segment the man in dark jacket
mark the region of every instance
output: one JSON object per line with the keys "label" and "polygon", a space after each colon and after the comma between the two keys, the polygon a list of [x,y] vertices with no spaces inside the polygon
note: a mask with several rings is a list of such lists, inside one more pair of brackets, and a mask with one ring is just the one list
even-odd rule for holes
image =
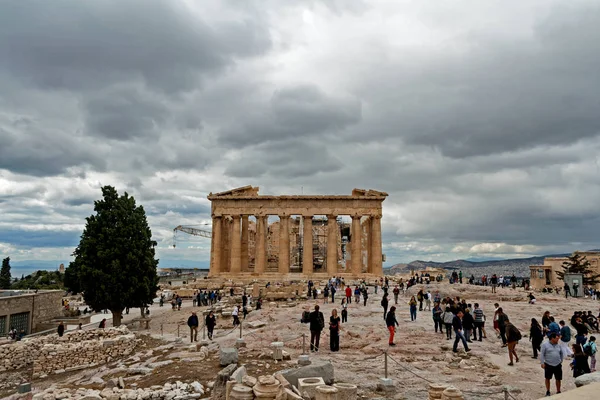
{"label": "man in dark jacket", "polygon": [[205,324],[207,330],[208,338],[213,341],[213,332],[216,325],[216,319],[212,310],[211,310],[207,316],[206,315]]}
{"label": "man in dark jacket", "polygon": [[310,313],[309,322],[309,328],[311,332],[311,342],[310,347],[311,351],[318,351],[321,331],[324,329],[324,318],[323,313],[319,311],[319,306],[315,304],[314,311]]}
{"label": "man in dark jacket", "polygon": [[198,329],[199,322],[197,317],[196,312],[192,312],[192,314],[188,319],[187,323],[190,328],[190,341],[192,342],[197,341]]}
{"label": "man in dark jacket", "polygon": [[460,309],[453,319],[452,323],[453,329],[455,333],[455,339],[453,347],[453,352],[458,352],[457,347],[459,342],[461,340],[466,352],[470,351],[466,340],[464,334],[462,321],[463,313]]}

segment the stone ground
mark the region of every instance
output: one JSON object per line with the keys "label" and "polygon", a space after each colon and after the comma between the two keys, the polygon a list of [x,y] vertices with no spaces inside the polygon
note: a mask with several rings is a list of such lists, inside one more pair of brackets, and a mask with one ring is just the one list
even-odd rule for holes
{"label": "stone ground", "polygon": [[[329,360],[334,364],[336,381],[359,384],[359,394],[364,398],[386,397],[400,399],[427,399],[427,381],[450,383],[464,391],[467,399],[503,399],[502,386],[509,385],[514,399],[536,399],[544,396],[543,373],[537,360],[532,359],[531,345],[528,341],[529,322],[532,317],[540,319],[544,311],[549,310],[556,319],[568,320],[574,309],[598,311],[598,303],[585,299],[565,299],[553,294],[537,294],[537,305],[528,305],[524,290],[499,289],[497,294],[491,294],[491,288],[466,285],[450,285],[446,283],[431,283],[430,288],[433,294],[438,289],[441,295],[466,297],[468,303],[480,303],[489,321],[486,325],[488,338],[471,344],[472,351],[468,354],[461,352],[456,356],[451,352],[452,341],[445,340],[445,335],[434,333],[430,312],[420,312],[415,322],[410,321],[407,300],[422,287],[417,285],[399,299],[397,315],[400,326],[397,333],[396,347],[390,348],[387,343],[388,336],[380,305],[382,291],[375,295],[372,290],[366,307],[352,303],[349,307],[349,317],[340,334],[340,352],[330,353],[328,331],[321,338],[321,351],[310,355],[311,359]],[[53,384],[100,389],[105,382],[123,377],[127,387],[148,387],[178,380],[184,382],[198,381],[207,387],[220,369],[218,361],[218,346],[231,347],[239,336],[239,329],[232,330],[231,318],[219,318],[214,340],[210,345],[209,357],[203,359],[200,353],[190,348],[188,327],[185,325],[193,305],[188,299],[180,311],[172,311],[170,305],[151,307],[151,329],[139,344],[134,355],[127,359],[100,367],[67,374],[53,375],[41,381],[34,382],[35,388],[44,388]],[[315,300],[292,302],[292,308],[281,302],[276,308],[265,302],[262,310],[251,312],[245,322],[264,321],[266,326],[256,329],[246,329],[249,325],[244,324],[243,336],[248,347],[240,351],[240,364],[246,364],[249,375],[255,376],[272,373],[295,365],[298,355],[302,354],[302,333],[306,334],[306,346],[310,338],[308,326],[300,323],[301,312],[306,308],[313,308]],[[525,337],[517,347],[521,360],[513,367],[508,366],[507,351],[495,335],[491,323],[494,302],[498,302]],[[384,376],[384,353],[387,349],[389,357],[388,362],[388,375],[394,380],[395,392],[386,395],[376,390],[379,378]],[[292,360],[279,362],[271,361],[269,345],[275,341],[285,341],[284,350],[290,354]],[[335,304],[323,304],[322,298],[317,301],[327,320],[333,308],[340,310],[340,297]],[[563,390],[574,389],[573,379],[565,364]],[[176,343],[178,323],[183,343]],[[129,318],[137,317],[137,312],[132,310]],[[10,392],[4,391],[0,396],[6,396]]]}

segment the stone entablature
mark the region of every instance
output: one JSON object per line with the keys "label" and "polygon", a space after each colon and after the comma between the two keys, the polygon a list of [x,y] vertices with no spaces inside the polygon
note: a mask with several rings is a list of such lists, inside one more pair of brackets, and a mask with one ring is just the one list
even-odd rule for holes
{"label": "stone entablature", "polygon": [[[210,193],[208,197],[212,204],[213,229],[212,234],[211,260],[209,276],[230,276],[251,273],[255,275],[265,274],[267,265],[267,234],[269,230],[268,216],[279,216],[278,275],[291,273],[290,256],[290,216],[300,216],[303,223],[302,236],[302,274],[307,277],[314,273],[314,259],[313,216],[327,216],[327,276],[339,275],[338,264],[339,248],[336,218],[344,215],[352,217],[351,236],[356,239],[351,244],[351,268],[345,273],[358,277],[364,274],[382,275],[381,219],[382,215],[382,204],[388,193],[371,190],[354,189],[351,195],[326,195],[260,196],[258,187],[246,186],[216,194]],[[249,216],[256,217],[255,250],[254,270],[250,272],[248,258]],[[363,225],[367,231],[366,260],[363,254],[362,233]]]}

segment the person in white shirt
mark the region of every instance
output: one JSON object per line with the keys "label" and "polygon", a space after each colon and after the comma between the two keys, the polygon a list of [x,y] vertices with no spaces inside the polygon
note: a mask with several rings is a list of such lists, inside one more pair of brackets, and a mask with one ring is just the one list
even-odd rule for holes
{"label": "person in white shirt", "polygon": [[432,296],[430,292],[428,291],[425,295],[425,308],[430,311],[431,309],[431,302]]}
{"label": "person in white shirt", "polygon": [[234,327],[240,324],[239,317],[239,306],[237,305],[235,305],[233,310],[232,313],[233,321],[233,325]]}

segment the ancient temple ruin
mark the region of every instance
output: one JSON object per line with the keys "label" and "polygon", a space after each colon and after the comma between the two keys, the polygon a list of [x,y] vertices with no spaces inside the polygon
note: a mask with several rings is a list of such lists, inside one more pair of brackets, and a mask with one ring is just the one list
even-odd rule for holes
{"label": "ancient temple ruin", "polygon": [[212,231],[210,277],[254,276],[271,277],[283,277],[338,276],[359,277],[367,275],[381,276],[383,259],[381,237],[382,202],[387,198],[387,193],[371,190],[354,189],[351,195],[308,195],[280,196],[258,195],[259,187],[247,186],[216,194],[210,193],[208,197],[212,205]]}

